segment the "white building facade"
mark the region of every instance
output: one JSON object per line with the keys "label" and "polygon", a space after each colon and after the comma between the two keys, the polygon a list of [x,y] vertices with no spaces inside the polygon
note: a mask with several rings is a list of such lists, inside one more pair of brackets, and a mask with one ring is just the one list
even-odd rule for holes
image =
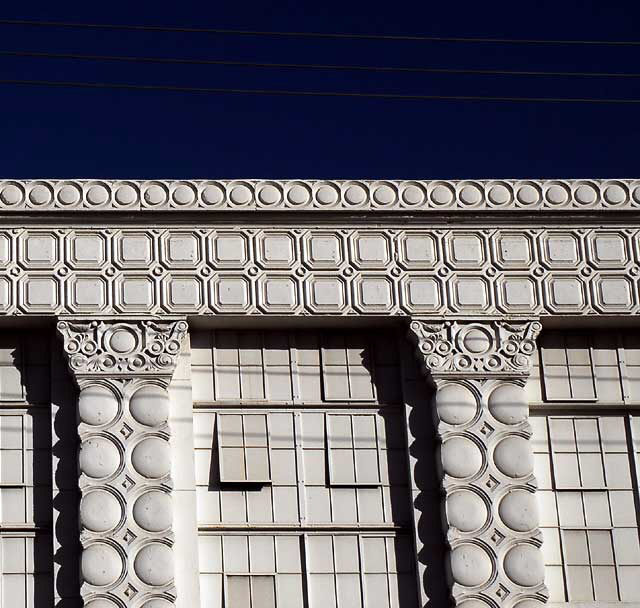
{"label": "white building facade", "polygon": [[640,607],[640,327],[640,180],[474,181],[6,181],[0,185],[0,606],[75,608],[357,608],[603,606]]}

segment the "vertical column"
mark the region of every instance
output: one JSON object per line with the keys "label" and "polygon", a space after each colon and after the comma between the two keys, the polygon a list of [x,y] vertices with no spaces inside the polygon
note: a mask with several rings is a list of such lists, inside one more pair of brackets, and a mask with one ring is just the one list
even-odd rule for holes
{"label": "vertical column", "polygon": [[63,320],[56,326],[63,339],[69,368],[80,390],[77,407],[80,444],[78,456],[79,486],[81,491],[80,514],[82,596],[87,608],[120,608],[131,606],[143,608],[169,608],[175,605],[175,597],[172,522],[173,518],[168,386],[187,331],[187,324],[183,320],[158,322],[149,320],[122,322]]}
{"label": "vertical column", "polygon": [[416,344],[420,364],[435,388],[434,401],[438,438],[441,442],[438,458],[444,495],[444,522],[449,548],[449,568],[451,591],[455,604],[467,608],[492,608],[496,606],[534,608],[546,602],[548,595],[544,582],[544,565],[540,548],[542,541],[538,522],[528,409],[524,388],[537,335],[542,327],[538,322],[431,322],[415,320],[410,323],[410,337]]}

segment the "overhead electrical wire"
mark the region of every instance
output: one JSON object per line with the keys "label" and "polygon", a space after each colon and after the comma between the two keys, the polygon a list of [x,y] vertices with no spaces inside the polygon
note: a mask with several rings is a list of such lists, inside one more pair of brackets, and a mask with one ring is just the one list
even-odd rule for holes
{"label": "overhead electrical wire", "polygon": [[601,104],[620,104],[631,105],[640,104],[640,99],[602,98],[525,97],[511,96],[480,96],[446,95],[398,94],[394,93],[315,91],[264,89],[221,88],[207,87],[192,87],[169,85],[145,85],[139,84],[63,81],[0,79],[0,85],[35,86],[66,88],[109,89],[195,93],[288,96],[354,98],[362,98],[415,101],[428,100],[516,102],[547,103],[578,103]]}
{"label": "overhead electrical wire", "polygon": [[209,65],[258,68],[293,69],[377,72],[394,73],[421,73],[444,74],[477,75],[493,75],[543,77],[591,77],[614,78],[640,78],[640,73],[596,72],[572,72],[488,69],[408,67],[388,66],[321,64],[283,63],[204,59],[100,55],[69,53],[61,53],[26,51],[0,51],[0,57],[9,57],[81,60],[94,61],[191,65]]}
{"label": "overhead electrical wire", "polygon": [[0,19],[0,25],[19,26],[85,29],[92,29],[169,32],[182,33],[195,33],[229,35],[275,37],[374,40],[428,42],[476,43],[505,44],[552,45],[634,46],[640,46],[640,40],[614,40],[520,39],[493,37],[426,36],[414,35],[399,35],[310,32],[247,30],[201,27],[186,27],[147,25],[87,23],[56,21],[47,21],[16,19]]}

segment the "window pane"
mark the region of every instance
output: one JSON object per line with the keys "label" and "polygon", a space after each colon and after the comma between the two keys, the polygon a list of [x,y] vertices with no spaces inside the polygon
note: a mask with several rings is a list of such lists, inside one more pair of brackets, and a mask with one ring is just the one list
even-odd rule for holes
{"label": "window pane", "polygon": [[275,577],[271,576],[251,576],[251,582],[252,608],[276,608],[275,595]]}
{"label": "window pane", "polygon": [[231,576],[227,578],[227,600],[226,604],[228,608],[248,608],[251,606],[249,576]]}

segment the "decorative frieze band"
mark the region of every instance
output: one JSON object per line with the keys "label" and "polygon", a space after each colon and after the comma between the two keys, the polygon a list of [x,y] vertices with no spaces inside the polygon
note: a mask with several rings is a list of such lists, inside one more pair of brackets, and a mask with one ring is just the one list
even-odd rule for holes
{"label": "decorative frieze band", "polygon": [[452,316],[637,314],[640,309],[640,229],[624,226],[589,228],[407,229],[393,226],[386,228],[211,228],[21,228],[0,230],[0,315],[216,314],[415,315]]}
{"label": "decorative frieze band", "polygon": [[184,321],[163,321],[117,322],[64,320],[58,323],[70,369],[79,388],[78,407],[80,446],[78,458],[79,484],[82,496],[80,506],[82,595],[85,605],[97,608],[122,608],[134,604],[143,608],[169,608],[174,605],[173,558],[171,458],[169,440],[169,397],[167,389],[188,327]]}
{"label": "decorative frieze band", "polygon": [[573,211],[611,209],[632,211],[640,209],[640,180],[556,180],[400,181],[396,180],[378,181],[309,180],[275,181],[248,180],[188,181],[37,180],[31,181],[12,180],[0,181],[0,211],[59,211],[82,210],[113,211],[238,211],[253,210],[276,211],[367,211],[456,212],[470,210],[513,211]]}
{"label": "decorative frieze band", "polygon": [[530,444],[531,430],[528,420],[528,406],[524,390],[529,361],[541,325],[537,322],[509,323],[444,323],[439,326],[415,320],[410,325],[410,338],[417,344],[417,354],[424,371],[435,385],[434,408],[440,442],[439,461],[445,498],[446,535],[450,550],[449,557],[451,592],[457,606],[479,608],[511,607],[518,608],[534,608],[543,604],[548,596],[544,581],[544,566],[535,494],[536,482],[533,472],[533,454]]}

